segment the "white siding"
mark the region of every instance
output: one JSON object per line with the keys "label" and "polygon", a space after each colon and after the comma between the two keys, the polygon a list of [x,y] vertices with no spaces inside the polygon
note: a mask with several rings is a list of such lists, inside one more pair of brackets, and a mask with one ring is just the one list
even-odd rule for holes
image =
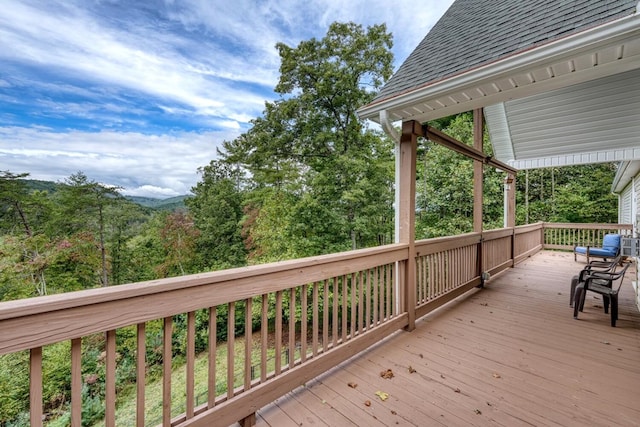
{"label": "white siding", "polygon": [[631,182],[622,192],[620,195],[619,218],[618,221],[622,224],[629,224],[633,223],[634,217],[635,215],[633,214],[632,207],[633,186]]}

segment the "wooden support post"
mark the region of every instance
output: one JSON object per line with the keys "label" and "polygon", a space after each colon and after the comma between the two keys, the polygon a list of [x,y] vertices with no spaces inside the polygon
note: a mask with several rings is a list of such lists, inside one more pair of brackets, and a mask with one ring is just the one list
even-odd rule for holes
{"label": "wooden support post", "polygon": [[507,180],[509,184],[507,203],[507,227],[515,227],[515,222],[516,184],[516,178],[515,174],[509,173],[507,176]]}
{"label": "wooden support post", "polygon": [[[473,175],[474,179],[473,192],[474,197],[473,220],[473,232],[483,232],[483,162],[479,160],[473,160]],[[483,114],[482,109],[475,109],[473,112],[473,138],[474,148],[479,151],[483,152]]]}
{"label": "wooden support post", "polygon": [[409,247],[408,261],[405,263],[404,280],[403,284],[405,308],[408,314],[408,324],[406,328],[409,332],[415,328],[416,282],[415,237],[415,203],[416,181],[416,164],[417,142],[418,137],[423,135],[423,130],[421,124],[415,121],[403,122],[400,146],[400,160],[399,165],[400,169],[399,188],[399,207],[398,211],[399,219],[399,243],[408,243]]}
{"label": "wooden support post", "polygon": [[253,413],[241,420],[240,421],[239,423],[241,427],[251,427],[256,425],[256,413]]}

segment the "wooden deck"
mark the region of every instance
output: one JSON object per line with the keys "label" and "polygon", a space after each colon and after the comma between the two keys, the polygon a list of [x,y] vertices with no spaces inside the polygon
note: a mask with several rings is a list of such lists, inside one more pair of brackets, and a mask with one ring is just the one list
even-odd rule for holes
{"label": "wooden deck", "polygon": [[[623,286],[618,327],[612,328],[599,300],[590,293],[580,320],[574,320],[568,302],[570,277],[578,271],[585,262],[574,263],[572,254],[544,251],[493,278],[484,289],[475,290],[418,321],[416,329],[410,333],[402,331],[258,411],[257,426],[327,425],[331,426],[436,425],[456,426],[479,425],[523,425],[640,426],[640,315],[632,302],[632,288],[630,278]],[[382,378],[381,371],[393,371],[393,378]],[[389,393],[384,402],[375,392]]]}

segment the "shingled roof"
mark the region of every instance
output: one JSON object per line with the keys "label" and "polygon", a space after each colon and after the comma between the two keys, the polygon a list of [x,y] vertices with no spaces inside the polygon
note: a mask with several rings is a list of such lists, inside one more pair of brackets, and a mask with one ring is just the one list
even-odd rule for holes
{"label": "shingled roof", "polygon": [[503,58],[616,19],[634,14],[639,0],[456,0],[382,89],[372,103],[398,95],[411,90]]}
{"label": "shingled roof", "polygon": [[640,17],[637,0],[456,0],[371,103],[358,109],[358,117],[378,122],[393,139],[400,140],[393,123],[411,121],[422,123],[482,107],[496,158],[514,168],[519,169],[624,160],[640,160]]}

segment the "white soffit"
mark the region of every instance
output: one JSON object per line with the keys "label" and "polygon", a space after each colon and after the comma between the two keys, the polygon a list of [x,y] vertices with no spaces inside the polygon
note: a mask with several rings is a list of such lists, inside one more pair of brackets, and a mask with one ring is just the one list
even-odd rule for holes
{"label": "white soffit", "polygon": [[530,169],[544,167],[631,160],[640,160],[640,69],[637,69],[533,96],[506,102],[484,108],[495,157],[517,169]]}

